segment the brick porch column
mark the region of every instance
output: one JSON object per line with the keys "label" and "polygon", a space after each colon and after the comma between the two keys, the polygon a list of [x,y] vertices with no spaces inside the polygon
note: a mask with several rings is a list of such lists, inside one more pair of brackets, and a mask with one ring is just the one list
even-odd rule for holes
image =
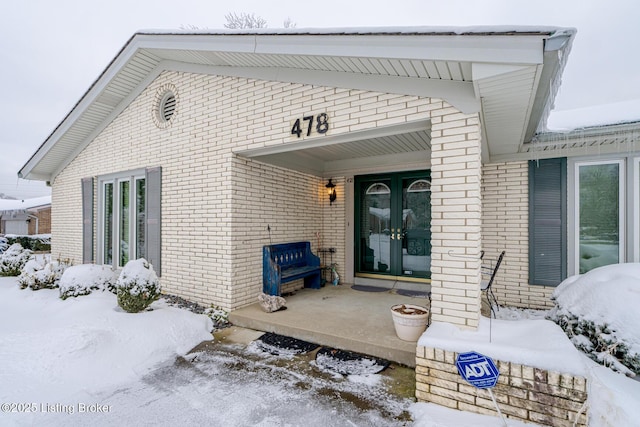
{"label": "brick porch column", "polygon": [[432,320],[452,323],[467,328],[476,329],[479,323],[480,311],[480,262],[479,258],[481,247],[481,161],[480,152],[481,148],[479,119],[477,114],[465,115],[445,103],[445,109],[432,111],[432,167],[431,171],[432,183],[432,262],[431,266],[432,274]]}

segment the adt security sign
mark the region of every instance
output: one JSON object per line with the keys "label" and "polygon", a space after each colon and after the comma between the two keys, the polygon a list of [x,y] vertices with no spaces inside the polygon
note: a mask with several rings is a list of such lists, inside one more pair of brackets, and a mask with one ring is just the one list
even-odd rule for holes
{"label": "adt security sign", "polygon": [[492,359],[476,352],[468,352],[459,354],[456,360],[456,364],[458,371],[462,378],[474,386],[483,389],[495,387],[499,376],[499,372]]}

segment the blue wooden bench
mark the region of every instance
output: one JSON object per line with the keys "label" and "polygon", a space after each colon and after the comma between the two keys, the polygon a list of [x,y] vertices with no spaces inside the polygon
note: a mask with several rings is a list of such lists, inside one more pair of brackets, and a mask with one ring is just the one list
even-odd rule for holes
{"label": "blue wooden bench", "polygon": [[281,296],[281,284],[300,279],[304,279],[304,288],[320,289],[321,285],[321,277],[320,258],[312,253],[310,247],[310,242],[306,242],[300,242],[269,245],[263,247],[263,293],[270,295]]}

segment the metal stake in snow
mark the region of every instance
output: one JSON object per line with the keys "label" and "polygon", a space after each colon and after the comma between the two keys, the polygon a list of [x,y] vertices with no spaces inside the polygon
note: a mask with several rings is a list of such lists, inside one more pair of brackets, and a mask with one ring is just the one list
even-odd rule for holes
{"label": "metal stake in snow", "polygon": [[506,421],[497,403],[494,395],[491,389],[496,385],[499,376],[499,372],[492,359],[477,352],[469,352],[459,354],[456,359],[456,365],[459,373],[465,381],[478,388],[487,389],[491,397],[495,407],[505,426],[507,427]]}

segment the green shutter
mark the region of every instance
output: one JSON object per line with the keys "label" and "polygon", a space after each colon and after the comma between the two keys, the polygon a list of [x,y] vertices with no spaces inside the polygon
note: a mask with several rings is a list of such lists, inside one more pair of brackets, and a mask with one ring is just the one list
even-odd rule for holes
{"label": "green shutter", "polygon": [[567,199],[566,158],[557,158],[529,162],[529,284],[536,285],[556,286],[567,277]]}
{"label": "green shutter", "polygon": [[146,246],[145,250],[146,258],[152,265],[158,276],[161,276],[161,167],[155,167],[146,169],[146,184],[145,182],[146,192],[145,214],[146,222]]}
{"label": "green shutter", "polygon": [[93,225],[94,191],[94,182],[93,177],[81,179],[82,199],[82,218],[83,222],[82,229],[83,240],[82,245],[82,257],[83,263],[94,263],[94,240]]}

